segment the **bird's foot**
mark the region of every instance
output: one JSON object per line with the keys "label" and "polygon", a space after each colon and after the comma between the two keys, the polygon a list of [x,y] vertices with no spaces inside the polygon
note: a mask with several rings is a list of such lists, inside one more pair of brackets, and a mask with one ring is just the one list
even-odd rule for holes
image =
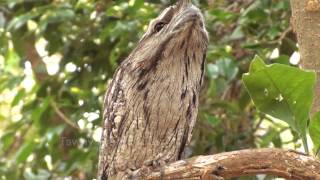
{"label": "bird's foot", "polygon": [[126,174],[127,178],[124,179],[132,180],[136,180],[143,179],[143,178],[148,176],[151,173],[152,169],[150,167],[146,166],[142,166],[141,168],[134,170],[130,170],[126,172],[127,176]]}
{"label": "bird's foot", "polygon": [[155,159],[145,161],[144,164],[144,166],[151,167],[152,169],[156,169],[162,167],[167,164],[167,162],[165,159],[164,161],[163,154],[161,153],[154,158]]}
{"label": "bird's foot", "polygon": [[160,169],[161,173],[163,170],[162,168],[167,164],[167,162],[164,158],[163,154],[158,154],[154,159],[148,160],[144,162],[143,161],[143,165],[141,168],[134,170],[129,170],[126,172],[127,176],[127,179],[131,180],[135,180],[140,179],[144,177],[146,177],[153,171],[157,169]]}

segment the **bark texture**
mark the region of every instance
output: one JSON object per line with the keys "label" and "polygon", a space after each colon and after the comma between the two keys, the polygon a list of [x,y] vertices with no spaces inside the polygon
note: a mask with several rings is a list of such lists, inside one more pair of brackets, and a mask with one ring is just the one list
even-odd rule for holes
{"label": "bark texture", "polygon": [[[317,74],[316,95],[315,97],[320,97],[320,0],[291,0],[292,16],[292,20],[291,18],[293,29],[297,36],[301,58],[301,64],[304,69],[315,70]],[[313,106],[312,110],[312,114],[320,110],[320,98],[315,98]]]}
{"label": "bark texture", "polygon": [[266,174],[285,178],[289,180],[320,180],[320,161],[312,157],[297,152],[278,149],[259,149],[255,150],[245,150],[229,152],[206,156],[199,156],[185,160],[181,160],[168,165],[149,175],[147,179],[150,180],[182,179],[189,180],[205,180],[237,177],[249,175]]}
{"label": "bark texture", "polygon": [[140,179],[148,170],[163,164],[181,159],[185,147],[191,139],[192,132],[197,116],[200,88],[203,82],[205,57],[208,41],[208,37],[200,10],[191,4],[190,0],[181,0],[177,4],[166,9],[150,24],[148,30],[138,44],[136,48],[120,66],[117,70],[109,87],[105,98],[103,131],[100,150],[98,179],[126,179],[131,178]]}

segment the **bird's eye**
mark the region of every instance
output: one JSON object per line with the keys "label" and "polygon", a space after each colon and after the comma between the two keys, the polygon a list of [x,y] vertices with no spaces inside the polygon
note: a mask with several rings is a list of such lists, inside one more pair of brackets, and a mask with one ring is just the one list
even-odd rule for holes
{"label": "bird's eye", "polygon": [[154,28],[155,32],[157,32],[161,31],[161,30],[165,25],[165,23],[164,22],[160,22],[156,24]]}

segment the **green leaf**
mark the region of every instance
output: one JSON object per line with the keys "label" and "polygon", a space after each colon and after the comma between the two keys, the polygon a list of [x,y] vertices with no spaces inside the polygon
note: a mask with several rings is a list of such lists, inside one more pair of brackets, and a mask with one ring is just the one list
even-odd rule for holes
{"label": "green leaf", "polygon": [[263,60],[258,56],[256,56],[252,62],[249,69],[249,73],[254,73],[263,69],[264,67],[265,69],[265,64]]}
{"label": "green leaf", "polygon": [[231,19],[237,16],[234,13],[226,11],[222,9],[214,9],[210,11],[211,16],[212,15],[220,21],[226,21]]}
{"label": "green leaf", "polygon": [[133,9],[136,10],[140,8],[144,5],[144,0],[135,0],[133,5]]}
{"label": "green leaf", "polygon": [[280,55],[278,58],[274,59],[274,62],[287,65],[290,65],[290,60],[289,62],[290,58],[290,57],[286,55]]}
{"label": "green leaf", "polygon": [[243,31],[241,26],[238,26],[233,32],[230,37],[226,37],[226,40],[230,40],[229,41],[233,40],[237,40],[243,38],[245,35]]}
{"label": "green leaf", "polygon": [[10,21],[7,28],[9,29],[7,30],[17,29],[21,27],[23,25],[29,20],[33,18],[35,16],[33,16],[29,14],[25,14],[20,16],[15,17],[12,21]]}
{"label": "green leaf", "polygon": [[49,179],[49,178],[51,175],[48,171],[43,169],[39,169],[37,174],[33,173],[31,169],[32,168],[28,168],[24,171],[23,175],[26,180],[44,180]]}
{"label": "green leaf", "polygon": [[61,8],[54,8],[50,9],[40,17],[41,20],[39,24],[40,30],[42,31],[46,30],[48,24],[52,23],[63,22],[71,20],[75,17],[75,12],[71,9],[63,7],[59,7]]}
{"label": "green leaf", "polygon": [[257,108],[262,112],[282,120],[286,122],[305,139],[310,110],[314,94],[315,78],[316,76],[314,72],[310,72],[282,64],[265,65],[262,59],[256,56],[251,64],[249,73],[243,75],[243,82]]}
{"label": "green leaf", "polygon": [[[34,8],[31,10],[23,14],[16,16],[8,23],[7,30],[9,31],[18,29],[27,23],[29,19],[30,20],[33,19],[43,14],[48,10],[53,8],[54,7],[49,5],[47,6],[42,6]],[[60,16],[62,14],[58,12],[57,12]],[[58,8],[57,11],[59,10]]]}
{"label": "green leaf", "polygon": [[18,54],[16,53],[14,49],[9,49],[7,52],[7,53],[5,57],[6,60],[5,65],[5,70],[9,72],[14,73],[16,72],[19,66],[20,58]]}
{"label": "green leaf", "polygon": [[34,11],[36,10],[33,11],[28,13],[23,14],[19,16],[14,17],[9,23],[7,27],[8,31],[13,30],[19,29],[21,26],[26,25],[24,24],[28,22],[27,21],[32,19],[38,16],[38,11]]}
{"label": "green leaf", "polygon": [[230,81],[234,79],[238,73],[239,70],[237,66],[233,60],[228,58],[224,58],[219,60],[214,64],[211,63],[207,65],[207,67],[208,75],[213,79],[215,79],[219,77],[223,77],[224,78],[228,81]]}
{"label": "green leaf", "polygon": [[315,116],[312,119],[310,123],[309,130],[310,136],[314,144],[315,150],[316,151],[318,151],[320,148],[320,112],[317,112]]}
{"label": "green leaf", "polygon": [[18,163],[24,162],[27,158],[33,151],[36,146],[36,143],[32,140],[33,141],[26,142],[21,146],[15,155],[14,161]]}
{"label": "green leaf", "polygon": [[207,114],[205,114],[205,117],[210,124],[214,127],[216,127],[221,123],[221,119],[218,118],[214,116]]}
{"label": "green leaf", "polygon": [[42,114],[46,111],[49,106],[50,101],[51,99],[49,95],[48,97],[47,97],[40,103],[39,107],[35,108],[36,109],[32,112],[31,116],[32,120],[36,122],[36,124],[38,124],[41,118]]}
{"label": "green leaf", "polygon": [[11,145],[14,141],[14,137],[15,133],[14,131],[5,131],[5,132],[0,139],[0,148],[2,151],[3,152],[7,151],[7,150]]}
{"label": "green leaf", "polygon": [[26,94],[25,89],[20,89],[13,100],[11,104],[11,107],[13,107],[17,105],[24,97]]}
{"label": "green leaf", "polygon": [[267,132],[261,137],[262,142],[259,145],[262,147],[269,147],[271,142],[272,143],[273,143],[275,147],[279,147],[280,149],[281,145],[281,140],[279,136],[279,131],[273,128],[269,128]]}
{"label": "green leaf", "polygon": [[219,74],[219,70],[217,65],[210,63],[207,65],[207,73],[211,79],[215,79],[218,78]]}

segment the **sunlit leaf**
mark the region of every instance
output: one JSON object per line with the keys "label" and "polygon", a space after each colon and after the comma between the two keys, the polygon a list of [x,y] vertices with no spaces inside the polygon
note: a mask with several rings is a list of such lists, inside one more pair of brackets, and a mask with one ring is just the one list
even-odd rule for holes
{"label": "sunlit leaf", "polygon": [[274,117],[285,121],[295,130],[300,133],[301,136],[305,136],[309,117],[309,114],[314,94],[315,76],[315,72],[309,72],[292,67],[280,64],[265,65],[260,57],[256,56],[251,64],[249,73],[243,75],[243,81],[254,103],[259,110]]}

